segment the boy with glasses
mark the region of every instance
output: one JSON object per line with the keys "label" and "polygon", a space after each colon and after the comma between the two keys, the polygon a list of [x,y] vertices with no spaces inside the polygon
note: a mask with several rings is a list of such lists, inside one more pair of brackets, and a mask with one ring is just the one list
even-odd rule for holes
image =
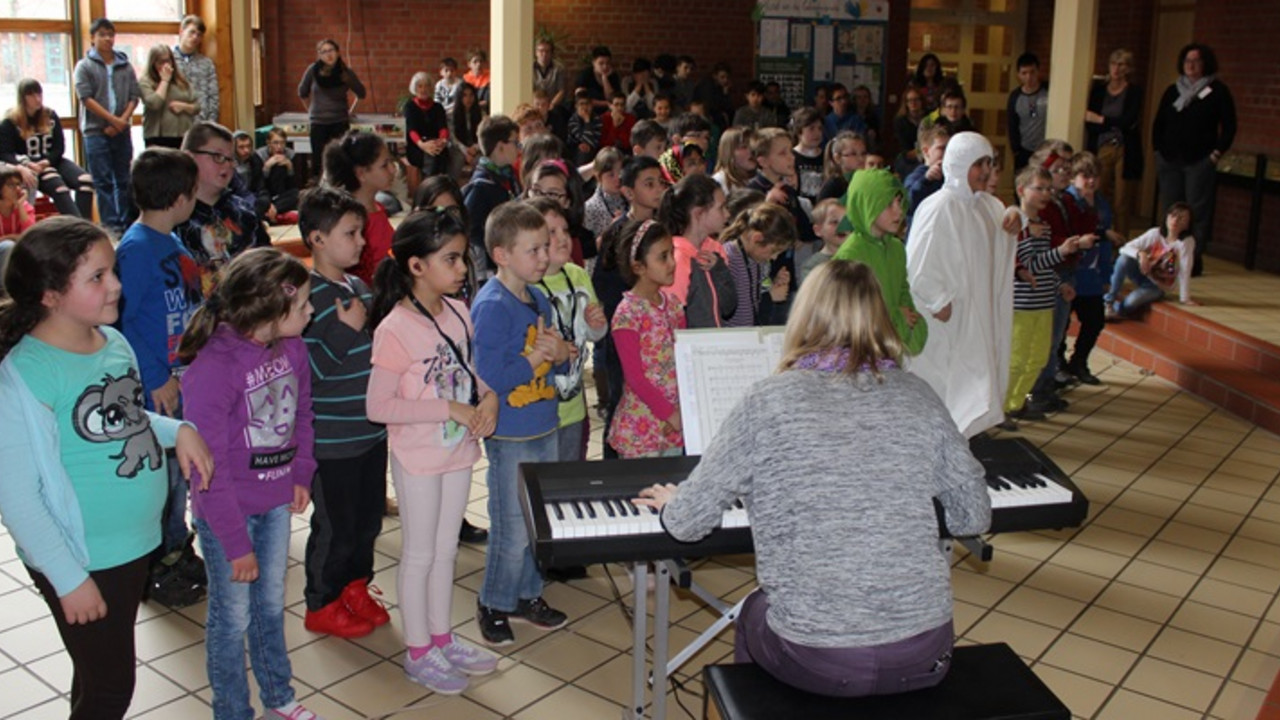
{"label": "boy with glasses", "polygon": [[842,85],[837,83],[830,87],[830,95],[832,110],[826,117],[824,123],[824,142],[831,140],[841,131],[848,130],[855,132],[865,137],[868,130],[863,119],[853,108],[849,91]]}

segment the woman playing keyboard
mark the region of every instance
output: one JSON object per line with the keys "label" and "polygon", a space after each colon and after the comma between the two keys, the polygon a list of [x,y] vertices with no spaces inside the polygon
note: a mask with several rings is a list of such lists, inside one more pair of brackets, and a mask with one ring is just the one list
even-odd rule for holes
{"label": "woman playing keyboard", "polygon": [[991,509],[982,469],[942,403],[926,383],[901,369],[902,346],[891,325],[876,279],[865,265],[835,260],[818,267],[801,287],[785,331],[782,363],[776,374],[754,386],[725,420],[694,472],[680,485],[653,485],[632,502],[660,509],[663,526],[677,540],[694,541],[707,535],[722,519],[723,510],[741,497],[750,511],[759,587],[746,601],[736,629],[735,661],[756,663],[786,683],[814,693],[845,697],[902,692],[938,684],[948,670],[953,637],[948,557],[939,551],[935,497],[943,506],[952,536],[975,535],[988,529]]}

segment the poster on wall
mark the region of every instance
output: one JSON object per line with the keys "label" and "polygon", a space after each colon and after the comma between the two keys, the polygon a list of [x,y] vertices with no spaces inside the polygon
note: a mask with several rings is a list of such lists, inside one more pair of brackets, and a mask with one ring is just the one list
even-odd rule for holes
{"label": "poster on wall", "polygon": [[833,72],[834,28],[829,26],[815,26],[813,37],[813,80],[820,82],[831,81]]}
{"label": "poster on wall", "polygon": [[808,104],[805,81],[806,67],[806,61],[800,58],[772,59],[761,58],[757,62],[757,74],[760,81],[765,83],[774,82],[779,82],[782,99],[790,107],[797,108]]}
{"label": "poster on wall", "polygon": [[787,56],[789,24],[786,19],[771,19],[765,18],[760,21],[759,28],[759,57],[783,57]]}
{"label": "poster on wall", "polygon": [[811,46],[810,42],[812,26],[806,23],[793,23],[791,26],[791,43],[790,48],[792,53],[802,54],[810,52]]}

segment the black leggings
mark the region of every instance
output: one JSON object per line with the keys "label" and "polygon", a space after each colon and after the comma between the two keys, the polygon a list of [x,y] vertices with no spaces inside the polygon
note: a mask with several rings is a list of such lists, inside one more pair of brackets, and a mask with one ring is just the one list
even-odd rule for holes
{"label": "black leggings", "polygon": [[1072,356],[1066,367],[1073,372],[1088,371],[1088,359],[1105,325],[1105,302],[1102,296],[1078,296],[1072,301],[1072,309],[1080,323]]}
{"label": "black leggings", "polygon": [[[64,157],[37,176],[38,190],[52,200],[60,214],[76,217],[91,218],[94,198],[94,189],[92,177],[69,158]],[[72,191],[76,193],[72,201]]]}
{"label": "black leggings", "polygon": [[134,625],[148,575],[150,552],[126,564],[90,573],[107,607],[107,616],[88,624],[67,625],[58,595],[44,575],[27,566],[28,572],[50,608],[59,632],[73,664],[70,720],[118,720],[125,716],[133,696],[136,670]]}
{"label": "black leggings", "polygon": [[331,141],[341,139],[350,128],[350,122],[330,123],[318,123],[312,122],[310,128],[310,143],[311,147],[310,168],[310,178],[319,178],[323,170],[323,150]]}

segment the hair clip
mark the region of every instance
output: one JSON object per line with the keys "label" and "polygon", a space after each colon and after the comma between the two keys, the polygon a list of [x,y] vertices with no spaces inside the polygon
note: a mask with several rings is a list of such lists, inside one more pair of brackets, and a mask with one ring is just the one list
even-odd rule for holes
{"label": "hair clip", "polygon": [[570,175],[567,163],[563,160],[559,159],[548,159],[541,162],[538,166],[548,165],[552,166],[563,172],[566,176]]}
{"label": "hair clip", "polygon": [[651,219],[646,219],[638,228],[632,241],[632,247],[630,255],[632,262],[639,262],[639,249],[642,243],[643,238],[650,228],[657,223]]}
{"label": "hair clip", "polygon": [[297,287],[290,283],[285,283],[281,285],[285,294],[289,297],[293,297],[297,291]]}
{"label": "hair clip", "polygon": [[1041,164],[1042,168],[1046,170],[1050,169],[1058,160],[1063,158],[1055,152],[1050,152]]}

